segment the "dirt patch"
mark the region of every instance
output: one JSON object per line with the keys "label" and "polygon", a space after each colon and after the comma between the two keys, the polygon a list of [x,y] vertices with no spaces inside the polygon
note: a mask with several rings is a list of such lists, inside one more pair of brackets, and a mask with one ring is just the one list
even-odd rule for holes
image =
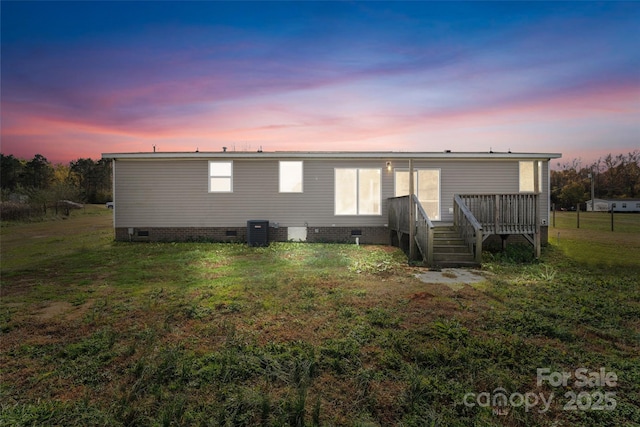
{"label": "dirt patch", "polygon": [[52,302],[44,308],[33,314],[38,320],[47,320],[53,318],[66,312],[73,308],[73,304],[63,301],[55,301],[57,302]]}
{"label": "dirt patch", "polygon": [[41,320],[47,320],[62,316],[67,320],[75,320],[84,315],[93,302],[89,301],[79,306],[77,306],[65,301],[55,301],[49,303],[47,306],[34,313],[34,318]]}
{"label": "dirt patch", "polygon": [[418,273],[415,276],[423,282],[430,284],[443,284],[455,291],[462,289],[465,285],[478,283],[487,280],[480,271],[460,268],[447,268],[440,271],[429,271]]}
{"label": "dirt patch", "polygon": [[27,277],[18,279],[10,280],[3,280],[2,286],[0,286],[0,298],[5,298],[10,296],[21,295],[25,294],[31,291],[35,286],[34,279]]}
{"label": "dirt patch", "polygon": [[425,300],[429,299],[434,298],[434,295],[430,293],[426,292],[419,292],[414,294],[409,298],[412,300]]}

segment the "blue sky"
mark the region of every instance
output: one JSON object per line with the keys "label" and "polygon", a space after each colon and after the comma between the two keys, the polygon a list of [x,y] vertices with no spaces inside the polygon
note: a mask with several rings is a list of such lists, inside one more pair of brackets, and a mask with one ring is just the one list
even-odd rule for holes
{"label": "blue sky", "polygon": [[2,11],[2,152],[28,158],[38,153],[57,163],[84,157],[98,158],[102,152],[151,151],[154,144],[161,151],[219,151],[223,145],[240,150],[292,150],[485,151],[563,152],[565,161],[580,157],[586,163],[608,153],[624,153],[640,148],[640,3],[632,2],[46,2],[1,2]]}

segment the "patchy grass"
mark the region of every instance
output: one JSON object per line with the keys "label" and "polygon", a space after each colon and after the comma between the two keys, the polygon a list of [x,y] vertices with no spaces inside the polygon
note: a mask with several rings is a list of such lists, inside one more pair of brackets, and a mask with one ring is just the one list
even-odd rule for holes
{"label": "patchy grass", "polygon": [[572,259],[593,266],[620,267],[625,268],[629,267],[640,268],[640,256],[631,256],[640,250],[640,214],[615,214],[615,232],[610,232],[610,214],[599,212],[580,212],[580,224],[581,228],[577,229],[576,212],[556,212],[556,227],[549,227],[549,239],[551,243],[561,249],[563,253]]}
{"label": "patchy grass", "polygon": [[[312,425],[571,426],[640,425],[640,301],[638,253],[640,234],[550,228],[551,244],[538,262],[524,262],[524,251],[518,249],[486,259],[487,281],[455,291],[444,285],[423,284],[413,276],[419,269],[408,266],[402,252],[386,247],[369,246],[279,243],[263,249],[234,244],[134,244],[113,242],[109,213],[96,207],[93,214],[74,213],[69,220],[35,224],[18,224],[2,228],[2,282],[0,306],[2,383],[0,391],[0,425],[260,425],[295,426]],[[577,388],[573,377],[565,388],[536,383],[537,368],[573,373],[579,368],[617,373],[617,384]],[[506,395],[535,393],[554,398],[546,412],[541,402],[527,410],[524,405],[480,406],[468,393],[495,395],[505,389]],[[614,410],[592,410],[599,393],[616,393]],[[578,408],[571,410],[570,392],[582,393]]]}
{"label": "patchy grass", "polygon": [[3,221],[0,230],[0,238],[2,242],[2,273],[19,269],[38,269],[44,263],[64,255],[68,255],[90,248],[94,250],[97,245],[108,246],[113,236],[112,212],[103,205],[85,205],[84,209],[71,211],[70,216],[57,218],[53,220],[27,223]]}

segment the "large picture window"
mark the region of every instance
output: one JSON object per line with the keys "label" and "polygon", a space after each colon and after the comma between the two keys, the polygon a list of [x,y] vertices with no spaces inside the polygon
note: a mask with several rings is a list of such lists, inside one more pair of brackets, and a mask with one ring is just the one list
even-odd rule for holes
{"label": "large picture window", "polygon": [[[436,221],[440,220],[440,169],[419,169],[414,171],[414,192],[418,197],[420,203],[430,219]],[[409,195],[409,170],[395,170],[395,197],[404,196]]]}
{"label": "large picture window", "polygon": [[299,193],[303,192],[303,161],[279,161],[279,191],[282,193]]}
{"label": "large picture window", "polygon": [[335,215],[381,215],[381,169],[361,169],[355,168],[343,169],[335,169]]}
{"label": "large picture window", "polygon": [[209,192],[233,192],[233,187],[232,177],[233,175],[233,163],[230,161],[209,161]]}

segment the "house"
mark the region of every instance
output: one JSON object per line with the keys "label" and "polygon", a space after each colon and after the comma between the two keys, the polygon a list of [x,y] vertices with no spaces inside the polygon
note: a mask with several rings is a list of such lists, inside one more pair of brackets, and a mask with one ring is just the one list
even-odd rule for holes
{"label": "house", "polygon": [[[113,160],[115,240],[133,241],[194,240],[247,241],[248,221],[261,220],[268,222],[268,241],[351,242],[378,244],[400,244],[415,241],[426,261],[434,262],[434,233],[448,231],[451,235],[441,235],[441,240],[451,242],[454,238],[477,254],[482,250],[482,242],[492,236],[522,235],[534,245],[546,242],[549,217],[549,160],[559,158],[560,154],[515,153],[409,152],[191,152],[115,153],[103,154],[103,158]],[[417,229],[408,226],[414,202],[418,216],[410,220],[426,224],[417,235],[413,235]],[[415,197],[408,197],[412,185]]]}
{"label": "house", "polygon": [[591,200],[587,201],[586,204],[586,211],[606,212],[610,211],[610,202],[607,200],[595,198],[595,206],[592,207],[593,201]]}
{"label": "house", "polygon": [[586,211],[609,212],[613,209],[614,212],[640,212],[640,199],[600,199],[596,198],[594,209],[592,209],[592,200],[586,201]]}

